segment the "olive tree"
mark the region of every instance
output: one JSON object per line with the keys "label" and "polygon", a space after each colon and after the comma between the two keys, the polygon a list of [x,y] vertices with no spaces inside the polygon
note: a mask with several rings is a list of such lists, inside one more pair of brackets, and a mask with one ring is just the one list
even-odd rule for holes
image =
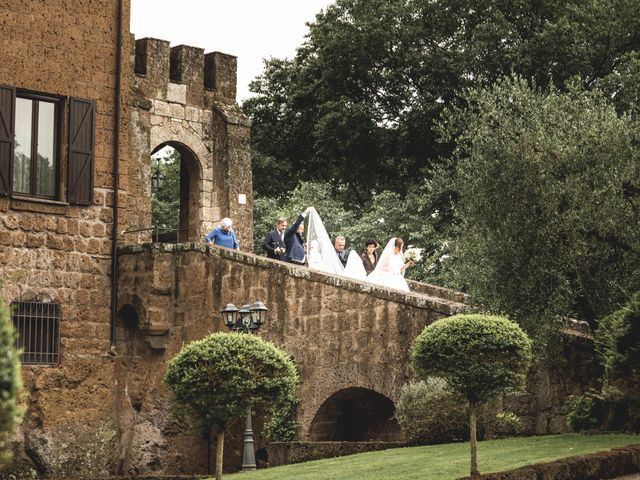
{"label": "olive tree", "polygon": [[268,417],[281,408],[288,408],[295,393],[298,377],[295,366],[287,354],[272,344],[255,336],[237,333],[216,333],[187,345],[169,362],[165,376],[165,381],[170,391],[178,413],[187,418],[192,425],[208,433],[215,432],[217,436],[216,463],[216,480],[220,480],[222,476],[224,433],[231,421],[245,414],[248,408],[264,408]]}
{"label": "olive tree", "polygon": [[429,376],[439,377],[446,381],[449,388],[468,402],[470,415],[471,476],[479,475],[477,464],[477,415],[478,407],[502,394],[522,388],[532,357],[531,342],[525,332],[515,323],[503,317],[479,314],[459,314],[436,322],[426,327],[416,339],[412,351],[413,365],[419,378],[425,379]]}
{"label": "olive tree", "polygon": [[19,405],[19,396],[21,388],[21,379],[19,353],[15,347],[15,333],[8,309],[0,298],[0,461],[5,460],[9,454],[8,449],[9,440],[15,428],[21,417],[21,409]]}

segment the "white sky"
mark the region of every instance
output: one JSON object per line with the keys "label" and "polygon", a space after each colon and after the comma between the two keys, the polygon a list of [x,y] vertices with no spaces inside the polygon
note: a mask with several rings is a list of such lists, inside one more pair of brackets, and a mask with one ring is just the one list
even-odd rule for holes
{"label": "white sky", "polygon": [[290,58],[294,56],[296,48],[302,43],[308,30],[305,22],[314,21],[316,14],[335,0],[131,0],[131,31],[137,39],[151,37],[170,41],[172,47],[182,44],[206,49],[205,53],[219,51],[238,57],[238,103],[249,96],[248,84],[263,71],[263,58]]}

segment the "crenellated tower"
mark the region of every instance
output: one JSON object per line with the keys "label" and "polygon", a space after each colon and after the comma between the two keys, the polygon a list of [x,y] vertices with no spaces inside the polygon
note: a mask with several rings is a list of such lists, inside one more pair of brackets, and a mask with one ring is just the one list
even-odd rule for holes
{"label": "crenellated tower", "polygon": [[[132,43],[131,63],[134,74],[131,83],[129,117],[129,139],[132,174],[129,178],[131,195],[138,195],[137,203],[140,207],[128,224],[129,231],[151,226],[151,155],[167,145],[174,147],[181,154],[180,241],[198,241],[225,216],[233,218],[242,249],[250,249],[252,234],[252,200],[251,161],[249,145],[250,122],[236,103],[237,57],[219,52],[205,53],[203,49],[184,45],[170,47],[169,42],[146,37]],[[135,243],[140,240],[139,236],[124,233],[122,243]]]}

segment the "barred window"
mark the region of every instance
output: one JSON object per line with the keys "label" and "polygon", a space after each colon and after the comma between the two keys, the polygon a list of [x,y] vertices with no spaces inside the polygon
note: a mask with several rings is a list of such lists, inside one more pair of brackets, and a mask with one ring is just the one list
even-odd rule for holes
{"label": "barred window", "polygon": [[60,305],[55,303],[40,301],[16,301],[11,303],[13,324],[17,333],[16,347],[22,351],[21,360],[23,364],[52,364],[57,365],[59,361],[59,355],[60,333],[59,329],[60,315]]}

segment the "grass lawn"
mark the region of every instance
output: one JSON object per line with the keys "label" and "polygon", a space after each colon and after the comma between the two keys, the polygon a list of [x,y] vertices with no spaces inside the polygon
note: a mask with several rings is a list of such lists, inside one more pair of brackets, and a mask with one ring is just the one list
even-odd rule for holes
{"label": "grass lawn", "polygon": [[[469,442],[429,446],[400,448],[309,462],[223,476],[235,480],[354,480],[377,479],[402,480],[406,479],[437,480],[456,479],[469,474],[470,452]],[[597,452],[627,445],[640,443],[640,436],[615,434],[591,435],[564,434],[560,435],[512,438],[500,440],[484,441],[478,443],[478,465],[481,473],[485,473],[512,469],[530,464],[546,462],[565,457]]]}

